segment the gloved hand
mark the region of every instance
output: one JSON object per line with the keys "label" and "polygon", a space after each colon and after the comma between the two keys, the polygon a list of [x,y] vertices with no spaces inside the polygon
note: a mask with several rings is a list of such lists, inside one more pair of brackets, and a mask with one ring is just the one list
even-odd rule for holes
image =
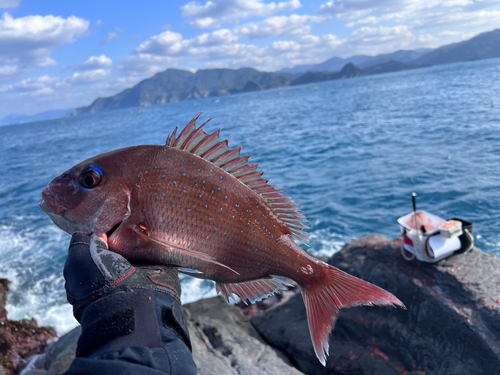
{"label": "gloved hand", "polygon": [[68,302],[73,305],[74,316],[82,324],[82,334],[78,343],[77,356],[95,357],[111,351],[118,351],[130,346],[160,347],[180,337],[185,344],[191,349],[186,319],[183,313],[179,297],[181,293],[180,283],[176,268],[166,266],[144,265],[134,266],[119,254],[109,251],[104,243],[93,234],[75,233],[72,238],[66,263],[64,269]]}

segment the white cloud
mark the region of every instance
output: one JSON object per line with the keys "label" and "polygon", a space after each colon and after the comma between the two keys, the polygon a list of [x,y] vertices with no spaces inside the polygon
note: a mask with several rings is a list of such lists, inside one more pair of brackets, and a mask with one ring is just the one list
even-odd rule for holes
{"label": "white cloud", "polygon": [[0,9],[5,8],[9,8],[18,7],[20,3],[20,0],[0,0]]}
{"label": "white cloud", "polygon": [[0,66],[5,65],[12,65],[17,67],[17,74],[23,74],[30,70],[37,68],[44,68],[53,66],[57,64],[50,56],[53,50],[62,45],[74,42],[75,38],[87,31],[89,25],[89,21],[73,16],[66,18],[51,16],[30,16],[14,18],[9,14],[5,12],[0,20]]}
{"label": "white cloud", "polygon": [[451,36],[458,35],[461,33],[457,31],[452,31],[446,30],[441,32],[437,35],[440,36]]}
{"label": "white cloud", "polygon": [[281,11],[292,11],[302,6],[299,0],[291,0],[277,3],[273,2],[269,3],[265,3],[261,0],[215,0],[208,1],[203,5],[195,1],[189,3],[181,7],[183,17],[194,20],[189,25],[199,28],[219,27],[226,23],[235,23],[242,19],[255,16],[262,17],[269,17]]}
{"label": "white cloud", "polygon": [[75,73],[70,77],[65,80],[65,83],[81,85],[82,84],[87,84],[105,80],[105,79],[109,78],[111,74],[111,70],[101,69],[94,69],[96,70],[86,71],[82,73]]}
{"label": "white cloud", "polygon": [[306,24],[324,22],[327,20],[323,17],[308,15],[291,15],[289,16],[279,16],[271,17],[259,22],[252,22],[236,26],[234,29],[234,33],[242,36],[246,36],[252,39],[262,39],[277,36],[297,36],[310,34],[311,27]]}
{"label": "white cloud", "polygon": [[14,84],[0,86],[0,92],[30,92],[40,90],[45,88],[49,85],[60,81],[60,79],[55,77],[51,77],[48,75],[38,77],[25,79],[21,81]]}
{"label": "white cloud", "polygon": [[162,56],[154,54],[135,53],[126,57],[121,65],[120,69],[126,76],[133,77],[146,77],[170,67],[174,67],[182,61],[182,57]]}
{"label": "white cloud", "polygon": [[3,76],[8,77],[16,74],[18,70],[18,67],[14,65],[2,65],[4,66],[0,66],[0,77]]}
{"label": "white cloud", "polygon": [[84,62],[73,64],[74,68],[80,70],[92,70],[100,68],[110,67],[112,64],[112,59],[108,57],[103,54],[104,55],[96,56],[92,56]]}

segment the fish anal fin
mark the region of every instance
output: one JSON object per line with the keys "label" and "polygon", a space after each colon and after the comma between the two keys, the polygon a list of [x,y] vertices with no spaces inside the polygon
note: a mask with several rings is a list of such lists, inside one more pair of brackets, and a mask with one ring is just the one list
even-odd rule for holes
{"label": "fish anal fin", "polygon": [[254,303],[270,296],[282,290],[286,290],[293,285],[277,277],[270,277],[270,278],[254,280],[240,283],[216,283],[216,291],[221,294],[228,304],[235,300],[233,295],[235,295],[241,299],[245,304]]}
{"label": "fish anal fin", "polygon": [[[233,272],[239,276],[239,273],[227,266],[217,261],[212,257],[204,253],[186,248],[180,245],[173,243],[158,240],[151,237],[146,234],[138,228],[134,228],[134,232],[136,233],[139,238],[145,242],[149,242],[156,245],[166,249],[170,251],[178,252],[180,256],[177,258],[187,257],[194,258],[203,262],[211,263],[225,268]],[[175,265],[183,267],[180,263]]]}

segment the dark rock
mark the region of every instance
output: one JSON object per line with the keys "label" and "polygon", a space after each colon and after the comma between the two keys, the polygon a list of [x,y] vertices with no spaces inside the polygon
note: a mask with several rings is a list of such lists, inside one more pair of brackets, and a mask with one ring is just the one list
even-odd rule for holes
{"label": "dark rock", "polygon": [[18,374],[26,364],[25,358],[42,352],[46,345],[47,341],[56,337],[56,331],[51,327],[38,327],[37,322],[33,319],[30,320],[26,319],[15,321],[7,319],[7,312],[5,309],[6,297],[10,282],[5,279],[0,279],[0,367],[2,375]]}
{"label": "dark rock", "polygon": [[185,306],[191,315],[190,324],[190,330],[193,348],[193,355],[198,368],[198,375],[249,374],[301,374],[301,372],[287,364],[275,351],[264,343],[249,324],[247,319],[239,308],[227,304],[222,298],[217,297],[192,303]]}
{"label": "dark rock", "polygon": [[500,258],[492,254],[487,254],[476,248],[465,254],[457,255],[433,265],[420,262],[405,262],[400,254],[399,241],[388,240],[378,235],[370,235],[348,245],[341,251],[333,256],[329,263],[349,273],[380,286],[393,293],[406,304],[407,310],[384,307],[358,307],[341,311],[330,341],[330,354],[326,368],[322,367],[314,354],[307,326],[305,309],[300,296],[295,296],[288,303],[252,318],[252,324],[269,344],[287,355],[291,362],[307,374],[479,374],[497,374],[500,367]]}
{"label": "dark rock", "polygon": [[81,334],[81,327],[79,326],[60,338],[57,342],[47,348],[46,353],[46,358],[44,366],[47,371],[47,375],[59,375],[68,370],[75,357],[76,349],[78,340]]}

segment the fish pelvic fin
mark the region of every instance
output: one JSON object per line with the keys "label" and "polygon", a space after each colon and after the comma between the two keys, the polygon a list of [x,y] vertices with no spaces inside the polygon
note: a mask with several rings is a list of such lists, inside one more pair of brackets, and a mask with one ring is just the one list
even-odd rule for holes
{"label": "fish pelvic fin", "polygon": [[270,278],[262,279],[239,283],[216,283],[216,291],[221,294],[227,303],[236,302],[234,295],[240,298],[246,305],[255,303],[274,294],[293,286],[280,278],[275,276]]}
{"label": "fish pelvic fin", "polygon": [[145,242],[151,243],[166,249],[170,251],[179,253],[179,258],[186,257],[194,258],[203,262],[215,264],[219,266],[223,267],[233,272],[238,275],[240,275],[238,272],[227,266],[217,261],[212,257],[204,253],[186,248],[177,244],[172,243],[165,241],[161,241],[153,238],[142,232],[138,229],[134,228],[135,233]]}
{"label": "fish pelvic fin", "polygon": [[342,308],[366,305],[386,305],[399,306],[404,308],[404,304],[392,294],[379,287],[344,272],[332,266],[326,264],[322,267],[323,275],[319,278],[302,288],[302,295],[306,307],[309,329],[315,353],[322,366],[326,366],[326,358],[329,352],[329,336],[335,325],[338,315],[338,311]]}
{"label": "fish pelvic fin", "polygon": [[304,243],[308,242],[309,236],[305,229],[309,229],[305,224],[307,220],[297,205],[290,197],[283,195],[284,190],[277,190],[276,187],[268,184],[269,180],[262,178],[264,172],[257,172],[257,164],[250,165],[248,161],[250,156],[240,156],[241,146],[231,150],[228,145],[228,140],[219,140],[221,128],[211,134],[206,133],[203,128],[209,120],[196,129],[196,122],[202,113],[198,113],[177,136],[178,127],[169,135],[165,146],[174,148],[197,155],[228,173],[259,196],[268,207],[276,214],[291,237]]}

